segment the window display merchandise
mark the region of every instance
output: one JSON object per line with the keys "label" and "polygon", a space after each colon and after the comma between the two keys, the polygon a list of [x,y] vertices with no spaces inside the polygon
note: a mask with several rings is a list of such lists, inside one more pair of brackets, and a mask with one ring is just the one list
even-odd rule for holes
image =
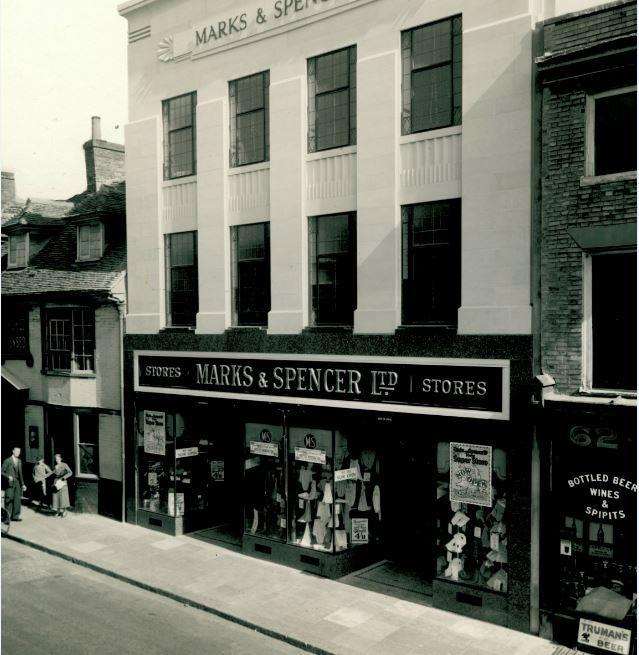
{"label": "window display merchandise", "polygon": [[438,578],[493,590],[505,593],[508,589],[508,553],[507,468],[506,453],[501,449],[483,445],[442,441],[437,443],[435,516],[436,526],[436,573]]}
{"label": "window display merchandise", "polygon": [[360,448],[342,432],[320,429],[290,427],[288,437],[289,467],[289,542],[307,548],[328,552],[338,552],[360,545],[379,542],[381,535],[381,487],[379,458],[374,450]]}

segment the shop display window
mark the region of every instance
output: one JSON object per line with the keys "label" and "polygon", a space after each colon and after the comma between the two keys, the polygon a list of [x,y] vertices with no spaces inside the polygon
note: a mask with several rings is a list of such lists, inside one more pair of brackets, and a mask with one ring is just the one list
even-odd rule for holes
{"label": "shop display window", "polygon": [[569,426],[556,444],[553,471],[553,488],[557,502],[555,506],[557,524],[556,541],[552,544],[554,557],[558,559],[558,575],[554,577],[559,608],[563,611],[590,614],[615,622],[635,622],[636,612],[636,474],[633,470],[636,460],[634,448],[621,439],[615,430],[608,427],[581,425]]}
{"label": "shop display window", "polygon": [[282,426],[253,423],[245,423],[245,457],[244,461],[245,499],[245,533],[262,536],[286,542],[287,530],[286,481],[285,475],[286,455],[283,440]]}
{"label": "shop display window", "polygon": [[224,460],[216,455],[216,445],[210,436],[203,416],[195,412],[186,414],[144,409],[137,413],[139,508],[175,517],[208,511],[214,485],[220,478],[224,480]]}
{"label": "shop display window", "polygon": [[504,450],[483,445],[440,441],[437,445],[435,506],[436,536],[436,574],[437,578],[506,593],[508,589],[508,553],[509,521],[507,507],[507,458]]}
{"label": "shop display window", "polygon": [[373,449],[363,449],[352,439],[342,432],[323,429],[291,427],[288,433],[289,488],[289,542],[302,547],[328,552],[340,552],[352,547],[379,542],[381,535],[381,487],[380,464],[377,452]]}

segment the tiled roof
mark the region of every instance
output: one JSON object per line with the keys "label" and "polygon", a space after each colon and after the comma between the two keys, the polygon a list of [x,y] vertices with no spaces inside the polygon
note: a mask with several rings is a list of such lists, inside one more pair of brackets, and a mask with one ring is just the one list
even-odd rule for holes
{"label": "tiled roof", "polygon": [[105,214],[125,214],[125,182],[116,182],[108,185],[104,185],[95,193],[84,192],[69,199],[74,205],[72,214],[99,212]]}

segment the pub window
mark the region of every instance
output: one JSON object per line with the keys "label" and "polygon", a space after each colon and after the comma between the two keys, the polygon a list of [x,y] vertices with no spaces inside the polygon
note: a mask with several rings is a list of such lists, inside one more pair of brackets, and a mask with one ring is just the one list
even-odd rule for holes
{"label": "pub window", "polygon": [[162,102],[163,118],[164,154],[164,176],[165,180],[196,174],[196,155],[195,118],[197,98],[196,92],[192,92]]}
{"label": "pub window", "polygon": [[92,372],[95,368],[95,327],[94,310],[87,308],[50,308],[45,311],[45,348],[44,357],[46,370],[54,372]]}
{"label": "pub window", "polygon": [[461,124],[462,104],[462,19],[460,15],[402,32],[402,135]]}
{"label": "pub window", "polygon": [[19,306],[17,307],[3,307],[2,316],[2,357],[22,357],[28,355],[28,309]]}
{"label": "pub window", "polygon": [[19,268],[27,266],[28,261],[29,238],[28,233],[23,233],[9,236],[8,259],[8,268]]}
{"label": "pub window", "polygon": [[[596,389],[603,389],[636,391],[636,314],[637,310],[636,263],[636,252],[620,252],[594,254],[587,256],[590,260],[591,308],[591,386]],[[586,271],[588,274],[588,259]]]}
{"label": "pub window", "polygon": [[92,222],[77,226],[77,261],[92,261],[100,259],[102,257],[104,245],[104,225],[100,222]]}
{"label": "pub window", "polygon": [[167,325],[177,327],[190,327],[195,325],[198,308],[197,234],[195,231],[166,234],[165,253],[166,257]]}
{"label": "pub window", "polygon": [[402,207],[402,311],[404,324],[431,324],[454,325],[461,299],[460,224],[461,203],[458,199],[448,200]]}
{"label": "pub window", "polygon": [[243,326],[252,325],[267,325],[267,318],[270,307],[270,268],[269,245],[269,222],[231,227],[232,247],[232,265],[233,299],[235,315],[235,324]]}
{"label": "pub window", "polygon": [[355,45],[333,52],[308,59],[308,151],[313,152],[356,144],[356,65],[357,53]]}
{"label": "pub window", "polygon": [[76,413],[77,421],[76,448],[76,474],[78,477],[95,478],[99,476],[99,415],[90,413]]}
{"label": "pub window", "polygon": [[311,323],[315,325],[352,325],[356,301],[355,214],[340,214],[315,217],[309,218],[309,251],[310,261]]}
{"label": "pub window", "polygon": [[265,71],[229,82],[230,120],[230,166],[234,167],[268,161],[269,155],[269,72]]}

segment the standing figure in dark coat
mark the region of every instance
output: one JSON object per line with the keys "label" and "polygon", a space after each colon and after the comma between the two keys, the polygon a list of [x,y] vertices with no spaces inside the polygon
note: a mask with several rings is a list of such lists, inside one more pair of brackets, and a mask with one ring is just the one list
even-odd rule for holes
{"label": "standing figure in dark coat", "polygon": [[20,459],[21,449],[18,447],[14,447],[11,456],[2,463],[1,473],[6,485],[4,501],[5,508],[11,518],[12,521],[20,521],[22,492],[27,490],[24,482],[22,468],[22,463]]}

